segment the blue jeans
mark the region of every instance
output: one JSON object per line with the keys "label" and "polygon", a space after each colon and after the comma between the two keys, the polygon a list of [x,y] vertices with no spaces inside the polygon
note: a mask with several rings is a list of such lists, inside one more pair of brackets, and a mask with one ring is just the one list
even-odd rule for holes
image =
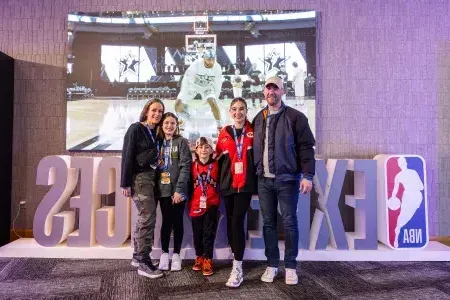
{"label": "blue jeans", "polygon": [[271,178],[260,177],[258,180],[258,193],[263,221],[263,231],[265,246],[265,254],[268,260],[269,267],[279,267],[280,255],[278,246],[277,225],[277,208],[279,202],[284,227],[285,237],[285,267],[295,269],[297,265],[296,258],[298,254],[298,242],[299,238],[297,216],[297,207],[299,195],[299,181],[292,181],[278,182]]}

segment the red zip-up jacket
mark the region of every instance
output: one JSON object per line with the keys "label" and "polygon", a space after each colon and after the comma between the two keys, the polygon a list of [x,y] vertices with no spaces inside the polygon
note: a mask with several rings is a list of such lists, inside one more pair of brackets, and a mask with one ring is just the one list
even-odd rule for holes
{"label": "red zip-up jacket", "polygon": [[[220,173],[219,178],[221,195],[227,196],[236,193],[244,192],[255,193],[256,191],[256,185],[252,146],[253,144],[253,129],[250,123],[247,120],[244,126],[245,132],[242,150],[242,157],[241,161],[243,166],[243,171],[240,175],[235,173],[235,163],[239,161],[238,156],[237,147],[232,126],[226,126],[220,131],[216,147],[216,158],[219,162]],[[239,143],[241,141],[241,137],[237,137]]]}
{"label": "red zip-up jacket", "polygon": [[[203,215],[209,207],[214,205],[219,207],[220,201],[218,190],[218,163],[216,160],[210,159],[206,164],[202,164],[198,159],[192,163],[191,168],[191,174],[193,186],[193,190],[190,202],[189,203],[190,216],[195,217]],[[199,184],[198,175],[202,176],[201,177],[203,186],[206,182],[207,200],[207,204],[205,209],[200,208],[200,198],[202,195],[202,188]],[[209,180],[207,180],[208,169],[211,164],[212,166],[210,173]]]}

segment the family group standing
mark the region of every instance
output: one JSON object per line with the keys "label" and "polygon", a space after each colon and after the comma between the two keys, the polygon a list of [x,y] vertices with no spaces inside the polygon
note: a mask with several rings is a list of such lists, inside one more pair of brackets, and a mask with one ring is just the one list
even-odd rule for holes
{"label": "family group standing", "polygon": [[[210,138],[201,137],[196,141],[194,156],[191,152],[188,141],[179,134],[179,122],[177,116],[169,112],[164,113],[165,108],[163,102],[157,99],[150,100],[143,108],[139,121],[130,126],[125,136],[122,157],[121,185],[124,196],[131,197],[138,211],[138,218],[134,230],[134,248],[132,265],[138,267],[138,274],[151,278],[163,277],[163,271],[178,271],[182,269],[182,260],[180,253],[184,230],[183,221],[186,205],[191,219],[196,259],[192,269],[208,276],[213,274],[213,250],[217,227],[219,203],[224,200],[226,210],[228,242],[234,257],[229,278],[225,284],[230,287],[239,287],[244,280],[243,262],[246,242],[245,219],[253,195],[258,194],[263,220],[263,231],[267,267],[260,280],[271,283],[277,275],[280,262],[277,231],[277,207],[280,207],[285,236],[285,284],[297,284],[298,226],[296,211],[299,193],[310,193],[315,172],[314,146],[315,142],[306,117],[301,112],[284,104],[282,100],[284,93],[283,81],[278,77],[270,77],[265,81],[264,94],[267,104],[250,122],[247,117],[248,108],[245,99],[238,97],[231,101],[229,112],[233,123],[221,128],[215,148]],[[153,265],[150,255],[152,249],[158,202],[162,213],[161,239],[162,253],[158,266]],[[169,244],[172,231],[174,240],[173,255],[169,258]]]}

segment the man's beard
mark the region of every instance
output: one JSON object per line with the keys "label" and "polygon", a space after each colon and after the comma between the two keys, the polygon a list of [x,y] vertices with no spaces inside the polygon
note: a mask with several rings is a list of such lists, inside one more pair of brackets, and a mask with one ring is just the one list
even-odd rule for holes
{"label": "man's beard", "polygon": [[270,97],[266,97],[266,99],[267,103],[271,103],[275,104],[281,101],[280,100],[277,96],[272,96]]}

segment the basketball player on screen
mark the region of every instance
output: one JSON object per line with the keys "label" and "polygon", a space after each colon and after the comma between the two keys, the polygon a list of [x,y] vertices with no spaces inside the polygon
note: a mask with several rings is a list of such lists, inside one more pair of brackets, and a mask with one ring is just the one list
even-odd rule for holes
{"label": "basketball player on screen", "polygon": [[220,111],[217,102],[221,93],[222,81],[222,73],[221,66],[216,61],[216,54],[214,50],[210,49],[203,50],[203,58],[198,59],[193,62],[186,71],[182,80],[180,92],[177,97],[175,105],[175,110],[181,120],[180,123],[185,123],[186,121],[181,119],[188,119],[189,117],[187,102],[195,98],[197,94],[210,105],[213,115],[217,122],[217,126],[219,130],[222,128]]}

